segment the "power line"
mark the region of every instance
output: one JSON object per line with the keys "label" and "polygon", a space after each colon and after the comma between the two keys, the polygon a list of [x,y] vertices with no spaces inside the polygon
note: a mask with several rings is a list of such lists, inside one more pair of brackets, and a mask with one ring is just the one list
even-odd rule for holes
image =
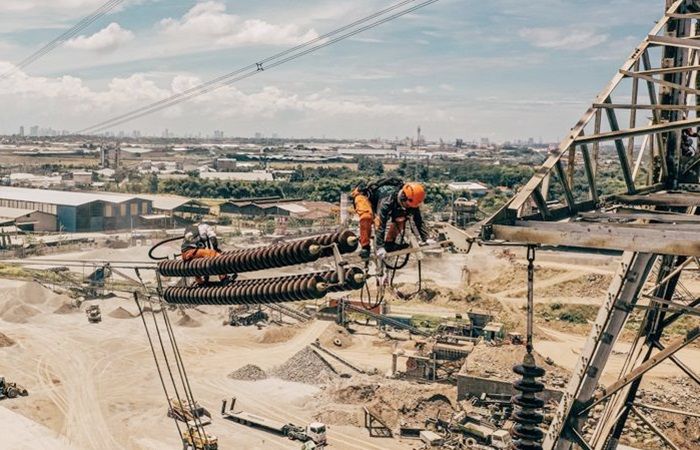
{"label": "power line", "polygon": [[[294,47],[206,82],[164,99],[94,125],[79,131],[78,134],[94,133],[118,125],[125,123],[175,105],[185,101],[250,77],[331,45],[360,33],[388,22],[436,2],[440,0],[427,0],[405,9],[399,9],[403,6],[416,2],[416,0],[405,0],[396,4]],[[401,10],[373,22],[370,21],[398,9]],[[370,23],[358,28],[354,28],[366,22]],[[333,36],[337,36],[332,39],[325,40]],[[343,30],[348,32],[342,34]]]}
{"label": "power line", "polygon": [[168,102],[172,101],[177,98],[184,97],[205,87],[224,81],[251,69],[257,69],[257,64],[264,64],[275,59],[277,59],[315,43],[336,35],[346,30],[397,9],[408,4],[415,2],[417,0],[404,0],[349,24],[317,37],[291,48],[266,58],[257,63],[253,63],[229,73],[176,94],[169,97],[105,121],[80,131],[79,133],[119,120]]}
{"label": "power line", "polygon": [[0,79],[5,78],[26,67],[50,52],[101,18],[125,0],[109,0],[96,10],[69,29],[36,51],[19,62],[11,69],[0,75]]}

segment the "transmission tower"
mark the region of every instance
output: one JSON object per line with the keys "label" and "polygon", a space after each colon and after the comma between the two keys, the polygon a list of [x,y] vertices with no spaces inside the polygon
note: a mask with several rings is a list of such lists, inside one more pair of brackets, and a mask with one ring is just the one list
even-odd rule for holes
{"label": "transmission tower", "polygon": [[[509,203],[484,223],[480,239],[536,247],[560,247],[622,251],[622,258],[554,418],[543,436],[526,420],[519,424],[529,437],[520,444],[535,448],[563,450],[577,448],[601,450],[616,449],[631,414],[646,423],[670,449],[680,448],[655,425],[637,395],[644,376],[664,361],[671,361],[692,381],[700,384],[700,376],[683,362],[677,352],[700,336],[698,328],[684,330],[684,336],[672,337],[669,327],[688,315],[700,316],[700,296],[687,290],[683,282],[689,268],[700,265],[700,216],[699,155],[695,131],[700,125],[700,79],[700,0],[667,0],[664,14],[638,46],[543,165]],[[601,386],[603,372],[612,373],[609,357],[625,326],[631,328],[630,315],[640,318],[635,339],[614,384]],[[598,181],[603,170],[614,170],[624,184],[624,192],[608,192]],[[584,427],[594,407],[603,408],[602,415],[595,425]],[[699,417],[698,412],[664,409],[673,414]],[[540,417],[528,409],[525,414],[534,422]],[[599,162],[599,154],[615,164]]]}

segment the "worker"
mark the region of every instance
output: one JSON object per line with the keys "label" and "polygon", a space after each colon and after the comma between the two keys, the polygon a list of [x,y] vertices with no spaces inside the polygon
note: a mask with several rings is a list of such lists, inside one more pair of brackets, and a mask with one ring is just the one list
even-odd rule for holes
{"label": "worker", "polygon": [[412,218],[416,226],[421,243],[433,243],[429,236],[419,208],[425,198],[425,189],[421,183],[406,183],[396,178],[386,178],[375,181],[369,185],[360,185],[355,188],[352,195],[356,212],[360,220],[360,243],[361,249],[360,256],[364,259],[368,259],[370,255],[370,243],[372,226],[376,226],[375,246],[378,258],[383,258],[388,252],[399,250],[403,247],[396,244],[396,239],[404,231],[406,220]]}
{"label": "worker", "polygon": [[[213,227],[205,222],[201,221],[201,218],[196,217],[196,222],[186,228],[181,247],[181,252],[182,260],[186,262],[198,258],[212,258],[218,256],[221,252],[218,243],[218,239]],[[208,283],[208,276],[196,276],[195,281],[197,285],[202,285]],[[218,275],[222,284],[226,284],[233,279],[227,275]]]}

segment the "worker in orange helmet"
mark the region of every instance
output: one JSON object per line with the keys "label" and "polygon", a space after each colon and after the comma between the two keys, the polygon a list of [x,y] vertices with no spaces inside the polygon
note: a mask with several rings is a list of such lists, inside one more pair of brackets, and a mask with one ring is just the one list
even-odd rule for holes
{"label": "worker in orange helmet", "polygon": [[371,233],[373,225],[376,227],[375,244],[377,255],[381,260],[387,253],[403,248],[396,244],[396,239],[404,231],[406,220],[412,218],[422,243],[433,243],[424,222],[419,208],[425,199],[426,193],[423,185],[415,182],[405,183],[401,180],[396,178],[384,178],[367,185],[359,185],[354,189],[352,194],[355,210],[359,217],[360,223],[360,256],[364,259],[369,258]]}

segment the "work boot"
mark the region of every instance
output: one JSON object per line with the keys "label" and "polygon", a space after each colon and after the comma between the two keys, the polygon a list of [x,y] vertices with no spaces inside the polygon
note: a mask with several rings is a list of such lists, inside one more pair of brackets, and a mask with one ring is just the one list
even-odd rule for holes
{"label": "work boot", "polygon": [[361,251],[359,253],[360,258],[363,260],[367,260],[370,258],[371,252],[370,246],[364,246],[366,247],[362,247]]}

